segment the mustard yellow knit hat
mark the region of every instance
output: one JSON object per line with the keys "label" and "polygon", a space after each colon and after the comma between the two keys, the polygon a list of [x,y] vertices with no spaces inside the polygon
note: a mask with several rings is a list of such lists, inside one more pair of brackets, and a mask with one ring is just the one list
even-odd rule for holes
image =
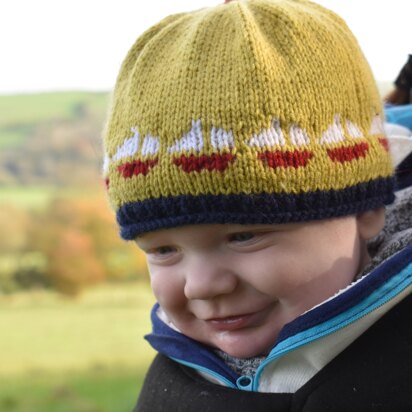
{"label": "mustard yellow knit hat", "polygon": [[123,239],[132,239],[143,232],[189,224],[212,223],[274,223],[306,221],[352,214],[379,207],[393,200],[392,167],[382,123],[382,106],[371,71],[355,39],[343,21],[332,12],[306,0],[240,0],[214,7],[168,17],[142,35],[128,53],[118,77],[104,139],[105,155],[104,170],[110,202],[116,211]]}

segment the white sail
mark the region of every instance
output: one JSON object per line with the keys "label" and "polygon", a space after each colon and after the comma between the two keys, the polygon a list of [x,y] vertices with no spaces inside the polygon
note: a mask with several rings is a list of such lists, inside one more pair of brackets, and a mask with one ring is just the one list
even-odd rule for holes
{"label": "white sail", "polygon": [[233,132],[231,131],[225,131],[224,129],[220,128],[212,127],[211,133],[210,135],[211,145],[216,149],[220,151],[223,149],[230,149],[234,147],[234,141]]}
{"label": "white sail", "polygon": [[201,127],[201,120],[192,121],[192,126],[191,130],[187,133],[183,135],[183,137],[176,141],[176,143],[167,149],[169,153],[182,152],[180,151],[194,150],[198,152],[202,150],[204,144],[202,132]]}
{"label": "white sail", "polygon": [[272,122],[271,127],[266,129],[261,130],[261,132],[252,136],[248,143],[249,147],[262,147],[285,146],[285,139],[278,119],[274,119]]}
{"label": "white sail", "polygon": [[335,115],[334,120],[334,122],[327,128],[325,132],[323,132],[319,140],[319,144],[336,143],[343,142],[345,139],[344,135],[344,131],[340,121],[340,117],[339,115]]}
{"label": "white sail", "polygon": [[370,135],[381,135],[385,133],[384,130],[383,122],[380,116],[379,115],[375,115],[372,120],[371,124],[370,131],[369,130]]}
{"label": "white sail", "polygon": [[310,140],[306,130],[301,128],[296,125],[293,125],[290,127],[289,134],[291,141],[291,143],[296,146],[301,146],[308,145],[310,144]]}
{"label": "white sail", "polygon": [[110,161],[110,157],[106,154],[105,154],[103,159],[103,163],[102,167],[103,175],[107,175],[107,174],[109,170]]}
{"label": "white sail", "polygon": [[116,161],[126,157],[135,155],[137,153],[139,145],[139,141],[140,137],[138,130],[135,128],[131,128],[131,130],[134,134],[132,138],[127,138],[122,145],[118,147],[116,152],[112,158],[113,161]]}
{"label": "white sail", "polygon": [[349,120],[346,120],[346,127],[348,131],[348,134],[353,138],[359,138],[363,137],[363,134],[359,127],[355,124]]}
{"label": "white sail", "polygon": [[150,155],[154,156],[153,155],[157,154],[160,148],[160,141],[158,137],[154,137],[150,135],[146,135],[143,141],[141,152],[142,157],[143,156]]}

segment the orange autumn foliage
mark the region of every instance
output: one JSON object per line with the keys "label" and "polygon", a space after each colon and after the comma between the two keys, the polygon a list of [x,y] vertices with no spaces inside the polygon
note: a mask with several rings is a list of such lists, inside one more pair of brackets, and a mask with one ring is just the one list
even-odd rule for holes
{"label": "orange autumn foliage", "polygon": [[147,271],[144,256],[133,242],[127,243],[120,240],[115,223],[115,219],[102,196],[88,196],[84,198],[57,198],[50,203],[46,210],[37,215],[33,223],[29,241],[30,247],[44,254],[47,260],[46,276],[51,280],[53,286],[61,292],[72,295],[76,294],[86,287],[107,280],[120,280],[142,278],[147,278]]}

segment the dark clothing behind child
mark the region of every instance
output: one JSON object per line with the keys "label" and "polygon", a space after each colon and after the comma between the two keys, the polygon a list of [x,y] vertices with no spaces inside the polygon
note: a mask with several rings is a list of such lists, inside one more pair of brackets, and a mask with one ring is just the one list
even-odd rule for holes
{"label": "dark clothing behind child", "polygon": [[395,81],[395,86],[399,89],[404,90],[406,96],[403,104],[411,103],[412,81],[412,55],[409,55],[408,60],[402,68],[398,76]]}
{"label": "dark clothing behind child", "polygon": [[408,60],[402,68],[394,83],[396,87],[385,99],[386,103],[385,112],[386,122],[397,124],[412,130],[412,62],[412,55],[409,55]]}
{"label": "dark clothing behind child", "polygon": [[409,56],[407,61],[400,71],[394,83],[395,89],[386,96],[385,101],[390,104],[397,105],[406,105],[412,103],[412,55]]}

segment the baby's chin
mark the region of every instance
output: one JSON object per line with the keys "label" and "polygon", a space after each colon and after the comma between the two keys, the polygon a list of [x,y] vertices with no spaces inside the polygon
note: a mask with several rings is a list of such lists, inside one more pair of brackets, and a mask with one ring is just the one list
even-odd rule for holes
{"label": "baby's chin", "polygon": [[198,323],[187,322],[189,323],[182,322],[177,319],[173,323],[181,333],[189,337],[210,347],[218,349],[233,357],[240,358],[248,358],[266,356],[270,351],[274,345],[278,334],[278,328],[274,329],[272,321],[268,324],[265,322],[253,327],[248,327],[231,330],[224,330],[220,331],[204,325],[203,322]]}
{"label": "baby's chin", "polygon": [[243,358],[243,359],[256,357],[267,356],[271,349],[273,345],[274,339],[267,339],[262,342],[262,338],[256,337],[257,338],[252,337],[254,336],[241,338],[234,337],[222,336],[218,339],[214,339],[212,346],[219,350],[224,352],[228,355],[237,358]]}

